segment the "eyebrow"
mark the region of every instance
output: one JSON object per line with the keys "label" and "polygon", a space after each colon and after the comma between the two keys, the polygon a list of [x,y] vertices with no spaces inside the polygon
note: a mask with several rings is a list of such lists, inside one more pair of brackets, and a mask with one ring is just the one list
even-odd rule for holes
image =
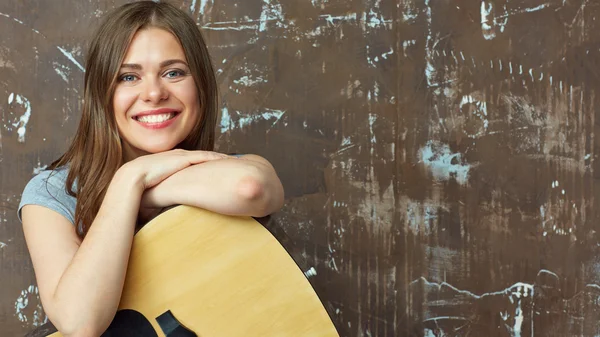
{"label": "eyebrow", "polygon": [[[187,64],[185,61],[178,59],[169,59],[171,60],[166,60],[160,63],[158,67],[163,68],[169,66],[176,63],[181,63],[187,66]],[[121,68],[127,68],[131,69],[140,70],[143,68],[140,64],[123,64],[122,63]]]}

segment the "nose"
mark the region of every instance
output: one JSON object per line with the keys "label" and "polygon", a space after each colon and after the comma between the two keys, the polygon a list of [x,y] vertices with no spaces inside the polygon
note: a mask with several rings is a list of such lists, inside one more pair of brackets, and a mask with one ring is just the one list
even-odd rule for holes
{"label": "nose", "polygon": [[146,102],[156,104],[168,98],[168,92],[165,87],[163,83],[158,79],[147,79],[144,84],[140,96],[141,99]]}

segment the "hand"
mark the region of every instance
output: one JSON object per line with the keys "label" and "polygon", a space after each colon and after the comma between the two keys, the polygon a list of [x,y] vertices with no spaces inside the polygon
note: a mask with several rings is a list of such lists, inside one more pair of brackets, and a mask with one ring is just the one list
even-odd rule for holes
{"label": "hand", "polygon": [[141,175],[141,182],[145,190],[155,186],[164,180],[177,172],[190,166],[213,160],[223,159],[232,157],[225,154],[211,151],[189,151],[177,149],[164,152],[141,156],[127,163],[123,166],[133,170]]}

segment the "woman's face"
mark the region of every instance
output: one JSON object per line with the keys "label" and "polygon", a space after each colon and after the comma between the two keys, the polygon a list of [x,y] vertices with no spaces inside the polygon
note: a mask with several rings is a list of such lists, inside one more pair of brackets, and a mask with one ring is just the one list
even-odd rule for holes
{"label": "woman's face", "polygon": [[118,80],[113,99],[113,106],[120,136],[123,141],[125,159],[130,160],[145,154],[156,153],[172,149],[187,137],[196,123],[200,113],[200,105],[197,90],[182,48],[176,37],[169,32],[158,28],[147,28],[139,31],[135,34],[126,54],[118,76]]}

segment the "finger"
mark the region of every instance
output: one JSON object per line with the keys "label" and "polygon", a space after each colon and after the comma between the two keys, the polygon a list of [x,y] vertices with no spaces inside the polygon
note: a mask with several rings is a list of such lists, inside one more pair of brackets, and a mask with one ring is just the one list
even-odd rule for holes
{"label": "finger", "polygon": [[189,159],[191,164],[196,164],[208,161],[222,159],[227,158],[227,155],[225,155],[220,153],[209,151],[192,151],[188,154],[189,156],[188,160]]}

